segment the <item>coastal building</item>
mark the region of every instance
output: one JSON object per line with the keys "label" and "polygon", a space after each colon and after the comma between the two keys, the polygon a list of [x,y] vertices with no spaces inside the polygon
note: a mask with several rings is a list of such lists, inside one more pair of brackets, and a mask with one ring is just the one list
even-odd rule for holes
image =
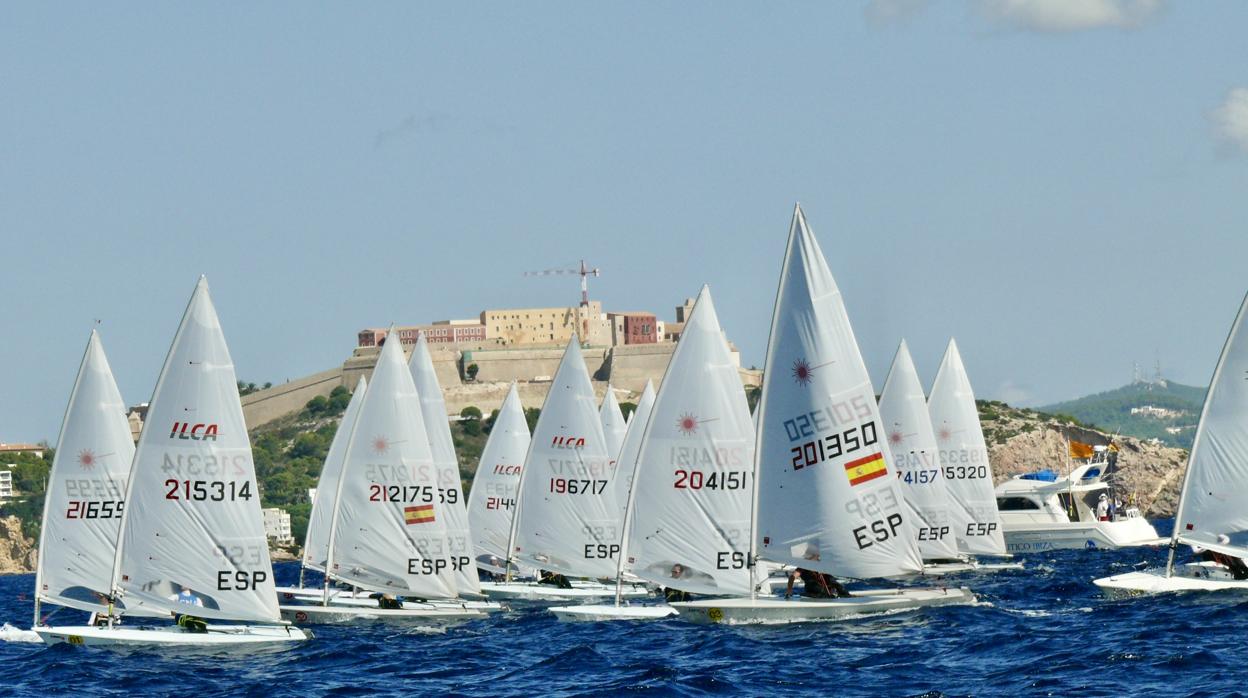
{"label": "coastal building", "polygon": [[279,544],[286,545],[294,542],[291,527],[291,518],[288,512],[280,508],[266,508],[262,510],[266,537],[273,540]]}
{"label": "coastal building", "polygon": [[15,464],[10,464],[5,468],[0,468],[0,499],[14,497],[14,492],[12,482],[12,473],[11,468],[15,467]]}
{"label": "coastal building", "polygon": [[599,301],[590,301],[588,305],[550,308],[522,308],[498,310],[486,310],[481,313],[481,324],[485,326],[487,339],[494,344],[505,347],[528,346],[561,346],[567,343],[574,332],[580,337],[582,343],[592,346],[613,346],[610,320]]}
{"label": "coastal building", "polygon": [[149,406],[148,403],[142,403],[128,408],[127,417],[133,441],[137,444],[139,437],[141,433]]}
{"label": "coastal building", "polygon": [[44,451],[47,447],[39,444],[17,443],[12,444],[0,442],[0,457],[7,454],[15,455],[22,453],[28,453],[33,455],[37,458],[42,458]]}
{"label": "coastal building", "polygon": [[[435,344],[482,343],[486,341],[486,328],[481,322],[470,320],[444,320],[425,325],[397,326],[395,330],[404,346],[414,346],[420,333],[425,333],[428,343]],[[380,346],[387,334],[387,330],[382,328],[370,328],[358,332],[358,347],[371,347]]]}
{"label": "coastal building", "polygon": [[1179,417],[1184,415],[1186,411],[1158,407],[1150,405],[1139,407],[1135,407],[1131,408],[1131,414],[1152,417],[1160,419]]}

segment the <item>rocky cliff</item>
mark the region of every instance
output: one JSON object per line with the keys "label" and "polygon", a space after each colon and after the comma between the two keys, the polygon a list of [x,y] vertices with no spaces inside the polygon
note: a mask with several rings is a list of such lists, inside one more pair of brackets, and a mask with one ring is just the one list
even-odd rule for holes
{"label": "rocky cliff", "polygon": [[20,518],[11,515],[6,517],[0,517],[0,574],[24,573],[33,571],[36,563],[36,541],[26,537],[22,534]]}
{"label": "rocky cliff", "polygon": [[989,449],[989,457],[998,483],[1017,474],[1044,469],[1064,473],[1069,469],[1068,439],[1092,445],[1108,445],[1111,441],[1119,447],[1117,482],[1128,494],[1133,494],[1136,502],[1148,518],[1164,518],[1174,516],[1188,451],[1130,437],[1116,436],[1059,420],[1042,413],[1011,408],[1001,403],[986,402],[980,404],[980,415]]}

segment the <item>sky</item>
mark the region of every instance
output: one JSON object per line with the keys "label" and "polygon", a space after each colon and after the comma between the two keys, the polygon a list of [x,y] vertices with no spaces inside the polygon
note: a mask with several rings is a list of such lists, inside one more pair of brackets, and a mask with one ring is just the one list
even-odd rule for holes
{"label": "sky", "polygon": [[54,441],[89,332],[97,324],[125,400],[146,402],[198,275],[207,275],[240,379],[280,382],[331,368],[349,356],[360,328],[474,317],[484,308],[559,306],[578,301],[577,277],[525,277],[524,271],[576,265],[581,257],[602,270],[590,291],[609,310],[652,310],[670,321],[677,305],[709,283],[724,327],[747,365],[762,365],[779,269],[794,202],[800,201],[835,274],[877,390],[903,336],[929,386],[948,338],[956,336],[978,397],[1039,406],[1128,383],[1134,361],[1182,383],[1206,385],[1248,283],[1248,41],[1248,3],[1145,0],[875,0],[870,2],[402,3],[6,3],[0,7],[0,442]]}

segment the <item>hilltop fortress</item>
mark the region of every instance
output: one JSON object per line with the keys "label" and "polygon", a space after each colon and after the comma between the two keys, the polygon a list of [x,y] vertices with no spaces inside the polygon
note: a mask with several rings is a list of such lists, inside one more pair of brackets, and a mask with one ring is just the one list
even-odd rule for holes
{"label": "hilltop fortress", "polygon": [[[482,311],[478,320],[442,320],[430,324],[394,327],[394,332],[408,354],[421,333],[426,336],[449,414],[457,414],[466,406],[476,406],[487,414],[501,404],[512,381],[516,381],[524,407],[541,407],[565,347],[575,331],[582,340],[581,351],[598,394],[602,397],[609,381],[622,401],[635,399],[650,379],[658,388],[692,306],[691,298],[675,309],[676,321],[665,322],[648,312],[604,312],[599,301],[586,301],[576,307],[530,308]],[[360,376],[370,377],[382,344],[388,339],[386,329],[370,328],[360,331],[353,352],[340,366],[243,396],[242,401],[247,424],[253,428],[299,410],[317,395],[327,396],[338,385],[353,390]],[[741,368],[738,351],[729,343],[743,382],[748,387],[761,384],[761,371]]]}

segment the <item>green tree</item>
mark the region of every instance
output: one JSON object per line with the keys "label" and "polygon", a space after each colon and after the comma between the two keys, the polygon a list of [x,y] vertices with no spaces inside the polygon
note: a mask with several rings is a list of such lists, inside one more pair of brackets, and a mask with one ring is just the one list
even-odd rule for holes
{"label": "green tree", "polygon": [[465,420],[481,420],[483,413],[478,407],[469,405],[463,408],[460,413],[460,417]]}
{"label": "green tree", "polygon": [[627,419],[636,411],[637,407],[636,403],[628,402],[618,403],[622,414]]}
{"label": "green tree", "polygon": [[465,367],[465,373],[469,381],[475,381],[477,375],[479,371],[479,366],[475,363],[471,363]]}
{"label": "green tree", "polygon": [[309,414],[316,416],[325,413],[329,408],[329,399],[324,396],[318,395],[307,402],[305,407]]}

